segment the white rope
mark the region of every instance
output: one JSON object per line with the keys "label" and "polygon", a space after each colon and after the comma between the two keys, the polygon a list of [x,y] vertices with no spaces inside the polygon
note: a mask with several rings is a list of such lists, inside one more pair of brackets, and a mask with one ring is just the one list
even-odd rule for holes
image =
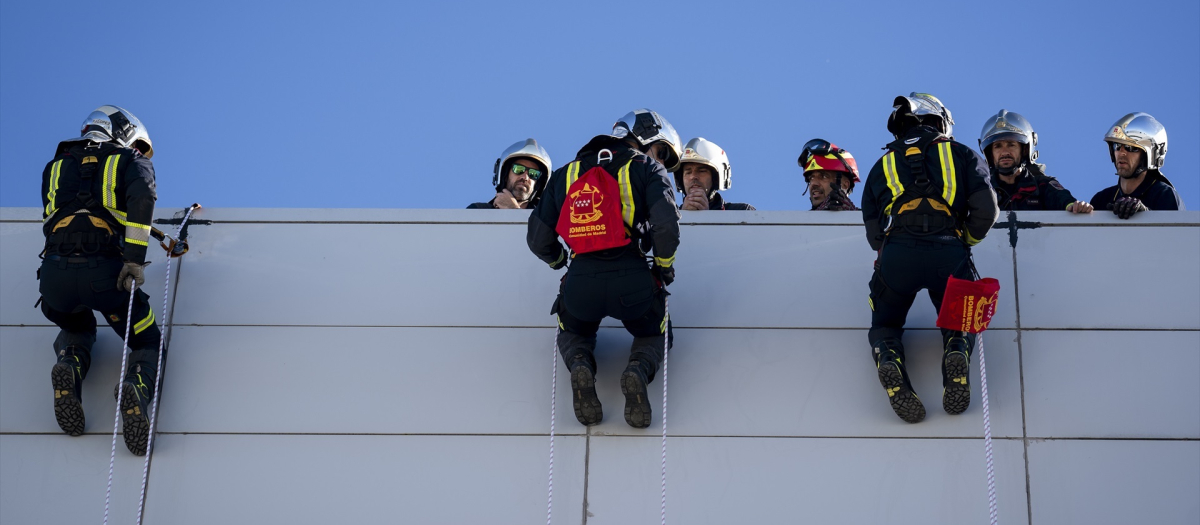
{"label": "white rope", "polygon": [[114,422],[107,487],[106,491],[105,506],[103,523],[107,525],[110,506],[117,438],[123,392],[123,388],[119,386],[124,379],[129,349],[128,344],[130,332],[132,328],[131,324],[132,310],[136,291],[136,287],[130,291],[130,298],[126,316],[127,320],[123,342],[122,359],[119,371],[116,406],[114,416]]}
{"label": "white rope", "polygon": [[556,327],[551,364],[552,364],[552,383],[551,406],[550,443],[549,471],[548,490],[547,517],[547,525],[551,525],[552,517],[553,484],[554,462],[554,447],[555,425],[556,401],[556,379],[559,349],[557,344],[558,334]]}
{"label": "white rope", "polygon": [[[148,471],[152,454],[154,438],[156,431],[156,418],[163,372],[164,353],[167,336],[167,331],[166,321],[170,318],[168,310],[170,291],[170,280],[173,255],[168,251],[166,266],[162,318],[164,322],[160,334],[160,341],[153,397],[150,413],[149,428],[146,454],[143,469],[136,524],[141,525],[142,523],[148,479]],[[185,226],[195,208],[194,206],[188,209],[176,232],[176,239]]]}
{"label": "white rope", "polygon": [[989,410],[988,392],[986,378],[986,367],[984,355],[983,333],[979,333],[978,338],[978,353],[979,357],[984,427],[984,436],[987,476],[990,525],[997,525],[998,519],[994,472],[992,443]]}
{"label": "white rope", "polygon": [[669,311],[666,297],[664,295],[664,314],[667,324],[664,329],[663,385],[662,408],[662,436],[661,469],[661,505],[660,516],[662,525],[666,525],[666,485],[667,463],[667,383],[668,375],[667,371],[670,334]]}

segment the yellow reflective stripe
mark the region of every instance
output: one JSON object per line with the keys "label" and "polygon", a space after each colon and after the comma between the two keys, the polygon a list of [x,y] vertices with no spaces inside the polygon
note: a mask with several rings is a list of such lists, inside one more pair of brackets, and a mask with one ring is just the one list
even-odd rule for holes
{"label": "yellow reflective stripe", "polygon": [[45,216],[47,220],[50,217],[57,211],[56,201],[56,194],[59,184],[63,159],[54,163],[51,169],[51,175],[49,183],[47,196],[48,200],[45,210]]}
{"label": "yellow reflective stripe", "polygon": [[149,225],[145,225],[132,222],[122,222],[125,226],[125,242],[144,246],[148,246],[151,228]]}
{"label": "yellow reflective stripe", "polygon": [[943,142],[938,145],[939,157],[943,179],[943,190],[942,195],[944,201],[953,207],[956,191],[956,175],[950,142]]}
{"label": "yellow reflective stripe", "polygon": [[127,214],[124,212],[115,208],[110,207],[106,207],[106,210],[109,211],[118,222],[120,225],[125,226],[132,224],[127,222]]}
{"label": "yellow reflective stripe", "polygon": [[569,193],[570,186],[578,179],[579,173],[580,163],[576,161],[568,165],[567,177],[564,190],[564,194]]}
{"label": "yellow reflective stripe", "polygon": [[980,243],[982,239],[975,239],[967,230],[965,233],[966,241],[969,246],[974,246]]}
{"label": "yellow reflective stripe", "polygon": [[566,256],[566,251],[562,251],[559,256],[554,262],[549,264],[552,267],[562,262],[565,256]]}
{"label": "yellow reflective stripe", "polygon": [[668,268],[672,266],[675,260],[675,255],[673,255],[669,258],[654,257],[655,264],[661,267]]}
{"label": "yellow reflective stripe", "polygon": [[669,312],[665,312],[664,317],[660,325],[660,333],[664,333],[667,331],[667,327],[669,319]]}
{"label": "yellow reflective stripe", "polygon": [[882,158],[882,164],[887,185],[892,195],[890,200],[884,211],[884,215],[889,215],[893,206],[896,201],[904,191],[904,186],[900,181],[895,169],[895,156],[894,152],[890,152]]}
{"label": "yellow reflective stripe", "polygon": [[140,333],[149,327],[154,324],[154,315],[152,309],[148,313],[146,317],[134,325],[134,334],[138,334]]}
{"label": "yellow reflective stripe", "polygon": [[120,159],[120,155],[111,155],[106,160],[104,171],[102,190],[102,205],[107,208],[113,208],[117,207],[115,190],[117,177],[116,176],[117,166]]}
{"label": "yellow reflective stripe", "polygon": [[629,172],[632,161],[628,161],[626,165],[619,170],[618,175],[619,190],[621,194],[622,208],[622,212],[624,223],[633,229],[635,205],[633,199]]}

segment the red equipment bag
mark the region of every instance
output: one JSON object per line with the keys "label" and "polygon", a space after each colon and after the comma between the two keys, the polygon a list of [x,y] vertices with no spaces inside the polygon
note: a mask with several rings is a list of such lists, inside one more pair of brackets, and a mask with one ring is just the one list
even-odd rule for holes
{"label": "red equipment bag", "polygon": [[979,333],[986,330],[995,312],[1000,285],[997,279],[987,278],[971,281],[950,276],[948,280],[936,325],[944,329],[974,333]]}
{"label": "red equipment bag", "polygon": [[[566,191],[566,197],[555,230],[575,253],[588,253],[627,245],[631,241],[626,232],[622,216],[620,186],[616,178],[599,165],[591,168],[571,184]],[[580,169],[575,165],[574,170]]]}

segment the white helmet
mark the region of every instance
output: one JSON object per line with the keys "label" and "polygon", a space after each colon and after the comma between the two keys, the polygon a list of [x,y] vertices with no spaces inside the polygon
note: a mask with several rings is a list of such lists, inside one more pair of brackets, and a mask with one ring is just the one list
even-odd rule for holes
{"label": "white helmet", "polygon": [[668,146],[668,158],[662,161],[663,165],[670,171],[674,171],[678,166],[681,156],[679,135],[670,123],[654,111],[647,109],[639,109],[628,113],[614,124],[611,136],[620,139],[629,137],[634,139],[643,147],[649,146],[657,142],[665,142]]}
{"label": "white helmet", "polygon": [[985,159],[989,166],[995,168],[991,152],[992,144],[1000,140],[1009,140],[1022,144],[1023,156],[1019,164],[1013,171],[1022,167],[1038,158],[1038,152],[1036,148],[1038,141],[1038,135],[1033,129],[1031,124],[1020,114],[1002,109],[996,114],[989,118],[984,125],[979,140],[980,151],[984,154]]}
{"label": "white helmet", "polygon": [[[506,148],[495,162],[493,169],[493,184],[499,192],[506,183],[505,176],[511,159],[523,157],[532,159],[543,165],[545,169],[545,176],[547,180],[553,169],[551,160],[547,151],[531,137],[513,144]],[[543,187],[546,182],[542,182]]]}
{"label": "white helmet", "polygon": [[1165,156],[1167,152],[1167,134],[1164,126],[1149,114],[1141,112],[1127,114],[1111,126],[1104,139],[1109,145],[1110,159],[1115,163],[1114,143],[1138,147],[1143,153],[1142,165],[1138,170],[1160,170],[1165,161]]}
{"label": "white helmet", "polygon": [[112,141],[122,146],[139,150],[146,158],[152,158],[154,153],[153,146],[145,126],[129,111],[114,105],[104,105],[91,112],[82,125],[80,138],[69,139],[60,143],[60,150],[62,144],[78,141],[107,142]]}
{"label": "white helmet", "polygon": [[675,182],[677,191],[684,192],[682,163],[698,163],[709,167],[715,172],[712,191],[725,191],[731,187],[731,166],[724,150],[714,143],[703,138],[698,137],[690,140],[685,147],[679,163],[679,169],[675,170]]}

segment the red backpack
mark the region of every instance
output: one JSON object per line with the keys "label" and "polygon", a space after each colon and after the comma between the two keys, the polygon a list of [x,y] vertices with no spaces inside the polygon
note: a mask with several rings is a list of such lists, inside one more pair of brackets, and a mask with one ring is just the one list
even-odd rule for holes
{"label": "red backpack", "polygon": [[629,162],[623,166],[616,177],[600,166],[593,166],[580,177],[581,162],[575,161],[568,166],[566,195],[555,230],[575,253],[587,253],[624,246],[630,243],[630,238],[626,231],[622,203],[623,197],[631,199],[632,195],[622,195],[622,184],[617,183],[620,177],[628,192]]}

